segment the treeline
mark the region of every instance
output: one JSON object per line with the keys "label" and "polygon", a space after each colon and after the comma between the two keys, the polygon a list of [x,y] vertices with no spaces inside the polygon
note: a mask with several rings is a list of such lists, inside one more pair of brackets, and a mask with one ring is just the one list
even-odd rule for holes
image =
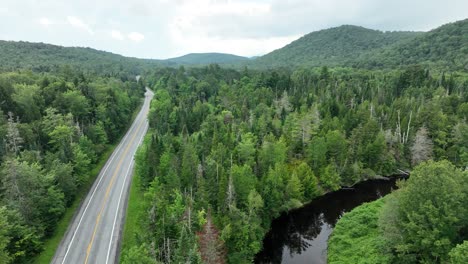
{"label": "treeline", "polygon": [[373,71],[342,69],[300,69],[293,72],[280,71],[260,72],[228,70],[213,65],[202,69],[160,69],[148,78],[155,91],[149,118],[151,129],[137,156],[136,173],[141,183],[140,189],[145,192],[144,207],[139,218],[142,232],[134,235],[139,244],[122,253],[122,263],[149,262],[196,262],[223,263],[225,258],[230,263],[249,263],[261,248],[262,239],[272,220],[282,212],[299,206],[324,193],[379,175],[389,175],[406,170],[427,159],[447,159],[458,166],[467,165],[468,127],[466,120],[468,113],[468,78],[467,74],[433,72],[420,67],[411,67],[401,71]]}
{"label": "treeline", "polygon": [[145,89],[141,83],[137,83],[134,76],[122,76],[118,78],[102,77],[83,74],[68,67],[68,71],[55,74],[37,74],[26,71],[0,73],[0,263],[29,263],[36,254],[41,251],[45,239],[53,233],[59,220],[67,208],[74,200],[77,190],[93,176],[88,173],[109,145],[117,141],[127,127],[134,111],[139,105]]}

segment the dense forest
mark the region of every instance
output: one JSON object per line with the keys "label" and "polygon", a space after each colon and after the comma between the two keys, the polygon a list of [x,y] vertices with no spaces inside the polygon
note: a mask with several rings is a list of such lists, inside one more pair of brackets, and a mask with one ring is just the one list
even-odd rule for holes
{"label": "dense forest", "polygon": [[[0,209],[0,263],[30,263],[57,229],[57,224],[78,194],[93,178],[90,172],[120,138],[140,104],[147,83],[155,94],[148,119],[151,128],[135,158],[135,182],[142,197],[132,244],[124,247],[120,259],[124,263],[251,263],[262,246],[262,240],[274,218],[319,196],[362,181],[403,172],[411,172],[410,180],[400,184],[401,189],[382,200],[364,206],[344,217],[333,238],[348,243],[361,232],[363,249],[368,249],[368,260],[378,259],[383,263],[465,263],[468,236],[466,167],[468,163],[468,80],[467,67],[468,19],[425,32],[382,32],[354,26],[344,26],[311,33],[283,48],[253,60],[227,54],[193,54],[165,61],[130,58],[89,48],[69,48],[39,43],[0,41]],[[331,261],[338,263],[354,262],[358,250],[347,251],[332,239]],[[369,222],[365,228],[350,229],[349,225]],[[216,64],[200,65],[212,62],[228,64],[234,68],[222,68]],[[194,67],[165,68],[187,63]],[[137,82],[135,75],[145,76]]]}
{"label": "dense forest", "polygon": [[262,246],[262,239],[272,220],[282,212],[298,207],[317,196],[363,180],[397,173],[399,169],[407,171],[427,160],[447,160],[460,168],[467,164],[468,128],[466,121],[468,113],[468,77],[466,73],[433,71],[419,66],[389,71],[372,71],[343,68],[306,68],[293,71],[238,71],[212,66],[195,69],[158,69],[147,78],[155,92],[149,117],[151,129],[137,155],[136,172],[144,196],[143,207],[137,218],[140,231],[133,234],[137,243],[122,252],[122,263],[153,263],[157,261],[167,263],[225,263],[250,263]]}
{"label": "dense forest", "polygon": [[52,235],[60,218],[73,201],[78,190],[94,176],[89,173],[108,146],[116,142],[127,128],[134,111],[139,107],[144,91],[142,84],[137,82],[134,76],[104,77],[84,74],[65,66],[66,70],[52,74],[46,73],[37,74],[27,71],[0,73],[0,263],[30,263],[32,258],[41,251],[45,240]]}

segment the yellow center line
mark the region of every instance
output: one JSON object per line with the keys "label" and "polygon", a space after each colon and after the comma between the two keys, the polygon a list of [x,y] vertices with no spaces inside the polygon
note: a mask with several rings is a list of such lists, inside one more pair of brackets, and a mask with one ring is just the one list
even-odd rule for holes
{"label": "yellow center line", "polygon": [[120,159],[109,184],[106,190],[105,196],[103,201],[101,205],[100,211],[96,220],[95,226],[94,227],[93,234],[87,248],[86,257],[86,258],[84,263],[87,264],[91,249],[94,241],[98,226],[100,222],[102,213],[108,198],[112,186],[123,162],[129,150],[131,145],[132,145],[137,134],[144,122],[144,121],[139,124],[139,125],[136,131],[124,151],[122,158]]}

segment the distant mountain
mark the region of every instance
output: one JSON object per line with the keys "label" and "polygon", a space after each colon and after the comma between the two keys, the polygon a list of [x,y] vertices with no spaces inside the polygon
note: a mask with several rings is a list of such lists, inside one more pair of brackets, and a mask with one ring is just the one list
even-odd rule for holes
{"label": "distant mountain", "polygon": [[444,25],[428,32],[384,32],[356,26],[346,25],[310,33],[280,49],[274,51],[251,61],[248,65],[255,68],[267,68],[309,66],[337,66],[367,68],[393,68],[406,65],[422,64],[445,69],[460,70],[468,70],[468,19]]}
{"label": "distant mountain", "polygon": [[320,66],[324,65],[333,66],[342,66],[357,61],[359,57],[367,52],[378,49],[403,41],[412,39],[424,33],[418,32],[384,32],[351,25],[344,25],[342,26],[313,32],[308,34],[280,49],[274,51],[256,59],[252,65],[269,68],[273,68],[283,66],[296,66],[300,65],[315,66]]}
{"label": "distant mountain", "polygon": [[235,55],[231,54],[219,53],[191,53],[186,55],[179,57],[168,59],[165,61],[175,63],[181,65],[203,65],[212,64],[217,63],[215,64],[225,65],[241,63],[249,60],[249,58]]}
{"label": "distant mountain", "polygon": [[430,31],[408,41],[403,41],[391,46],[365,54],[355,66],[362,67],[396,67],[400,65],[423,64],[432,65],[450,69],[468,70],[468,19],[447,24]]}
{"label": "distant mountain", "polygon": [[71,47],[64,47],[55,45],[40,43],[5,41],[0,40],[0,70],[29,69],[36,71],[52,71],[64,65],[68,65],[72,67],[78,68],[84,71],[100,73],[116,73],[124,70],[133,73],[138,74],[145,68],[157,66],[167,65],[167,62],[156,60],[131,58],[108,52],[96,50],[91,48]]}
{"label": "distant mountain", "polygon": [[216,53],[194,53],[175,58],[164,60],[142,59],[127,57],[109,52],[89,48],[75,47],[65,47],[42,43],[7,41],[0,40],[0,70],[29,69],[33,71],[54,71],[66,65],[89,72],[114,74],[123,71],[138,74],[148,68],[162,66],[174,66],[185,65],[189,66],[215,64],[228,65],[244,62],[250,60],[248,58],[230,54]]}

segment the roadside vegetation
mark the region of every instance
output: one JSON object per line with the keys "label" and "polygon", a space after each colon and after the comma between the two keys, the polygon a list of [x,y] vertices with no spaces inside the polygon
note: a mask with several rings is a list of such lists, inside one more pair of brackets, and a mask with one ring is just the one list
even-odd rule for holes
{"label": "roadside vegetation", "polygon": [[[67,228],[68,224],[80,202],[111,151],[113,145],[127,128],[134,112],[140,104],[145,88],[130,75],[123,75],[112,77],[102,77],[86,74],[66,67],[62,71],[38,74],[25,71],[0,73],[0,209],[1,213],[0,252],[2,263],[48,263]],[[45,249],[44,253],[36,258]]]}

